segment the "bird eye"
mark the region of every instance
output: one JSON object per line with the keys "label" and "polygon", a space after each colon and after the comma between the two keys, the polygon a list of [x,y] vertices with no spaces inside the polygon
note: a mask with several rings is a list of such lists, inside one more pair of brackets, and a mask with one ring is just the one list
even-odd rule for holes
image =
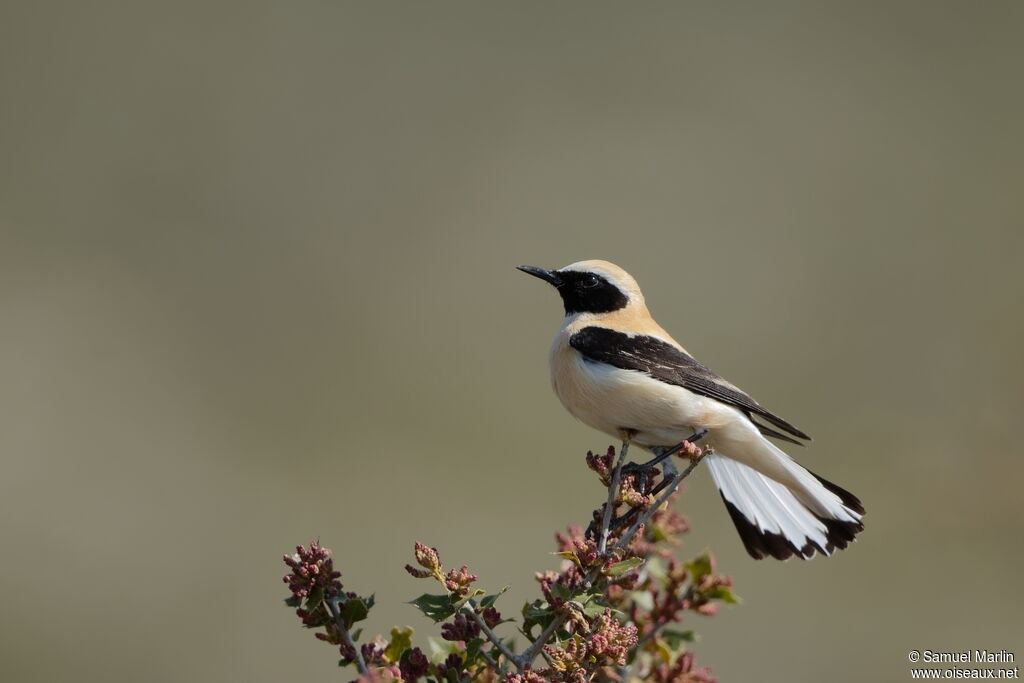
{"label": "bird eye", "polygon": [[598,278],[593,275],[588,275],[581,279],[580,285],[584,288],[593,288],[598,286],[599,282]]}

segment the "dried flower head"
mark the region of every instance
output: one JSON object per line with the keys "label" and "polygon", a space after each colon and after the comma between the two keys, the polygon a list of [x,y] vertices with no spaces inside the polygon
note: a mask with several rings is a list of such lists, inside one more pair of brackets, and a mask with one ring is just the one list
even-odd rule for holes
{"label": "dried flower head", "polygon": [[408,651],[402,658],[399,667],[401,674],[402,680],[410,683],[425,675],[429,668],[429,661],[426,656],[418,646]]}
{"label": "dried flower head", "polygon": [[638,644],[637,628],[632,624],[623,624],[611,614],[610,610],[606,609],[603,613],[596,618],[591,626],[591,633],[587,643],[590,656],[595,658],[599,663],[607,665],[614,664],[621,665],[625,664],[628,651]]}
{"label": "dried flower head", "polygon": [[480,613],[486,625],[492,629],[502,622],[502,617],[499,611],[492,606],[485,609]]}
{"label": "dried flower head", "polygon": [[586,456],[586,462],[588,467],[598,475],[602,482],[606,487],[610,485],[613,467],[614,468],[616,452],[614,446],[609,446],[607,450],[604,454],[595,454],[589,450]]}
{"label": "dried flower head", "polygon": [[443,567],[436,549],[425,545],[417,541],[415,543],[414,554],[417,562],[426,572],[418,570],[406,564],[406,570],[411,574],[420,578],[424,578],[431,576],[442,582],[444,581],[443,571]]}
{"label": "dried flower head", "polygon": [[463,596],[467,594],[472,583],[477,580],[477,576],[469,572],[468,567],[464,564],[459,570],[452,569],[444,579],[444,584],[450,592]]}
{"label": "dried flower head", "polygon": [[334,570],[330,549],[321,547],[318,541],[314,539],[308,549],[302,545],[296,546],[296,553],[290,556],[284,556],[283,561],[291,568],[291,572],[282,578],[295,598],[306,598],[317,588],[322,589],[325,596],[330,597],[338,595],[342,588],[341,573]]}
{"label": "dried flower head", "polygon": [[461,612],[454,616],[451,622],[443,624],[441,628],[441,634],[443,639],[451,641],[469,641],[477,637],[480,633],[480,628],[476,621],[470,618],[465,614]]}

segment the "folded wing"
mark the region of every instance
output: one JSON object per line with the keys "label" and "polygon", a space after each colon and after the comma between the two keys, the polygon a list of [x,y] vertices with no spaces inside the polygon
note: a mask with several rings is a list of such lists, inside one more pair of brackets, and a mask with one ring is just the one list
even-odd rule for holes
{"label": "folded wing", "polygon": [[[746,415],[762,434],[800,445],[797,439],[810,440],[808,435],[787,421],[764,408],[748,395],[719,376],[673,344],[658,338],[646,335],[631,335],[604,327],[589,326],[570,336],[570,345],[587,358],[623,369],[643,372],[660,381],[679,386],[738,408]],[[755,417],[766,421],[781,432],[758,422]]]}

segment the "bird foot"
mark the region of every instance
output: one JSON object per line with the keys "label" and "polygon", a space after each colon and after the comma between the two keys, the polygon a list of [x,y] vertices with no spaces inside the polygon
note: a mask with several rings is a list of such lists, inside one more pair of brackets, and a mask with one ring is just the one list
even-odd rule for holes
{"label": "bird foot", "polygon": [[[661,481],[648,493],[655,497],[671,484],[678,475],[678,469],[672,457],[677,453],[684,450],[689,451],[689,446],[694,445],[708,434],[708,430],[702,428],[680,443],[672,447],[655,447],[651,449],[655,454],[654,458],[644,463],[628,463],[622,467],[621,475],[639,475],[636,480],[644,482],[645,478],[641,475],[662,464]],[[617,518],[613,519],[609,529],[616,530],[630,523],[638,513],[639,508],[634,508]],[[688,455],[692,459],[694,455]]]}

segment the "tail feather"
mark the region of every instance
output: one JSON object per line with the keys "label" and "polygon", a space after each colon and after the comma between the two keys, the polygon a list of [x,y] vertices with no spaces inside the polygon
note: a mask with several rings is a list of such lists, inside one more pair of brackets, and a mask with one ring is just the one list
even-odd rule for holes
{"label": "tail feather", "polygon": [[864,507],[854,495],[802,468],[773,446],[776,464],[784,466],[797,486],[797,491],[724,454],[712,453],[707,459],[711,473],[748,553],[757,560],[769,556],[782,560],[793,556],[808,559],[819,553],[829,555],[836,549],[844,549],[863,528],[862,518]]}

